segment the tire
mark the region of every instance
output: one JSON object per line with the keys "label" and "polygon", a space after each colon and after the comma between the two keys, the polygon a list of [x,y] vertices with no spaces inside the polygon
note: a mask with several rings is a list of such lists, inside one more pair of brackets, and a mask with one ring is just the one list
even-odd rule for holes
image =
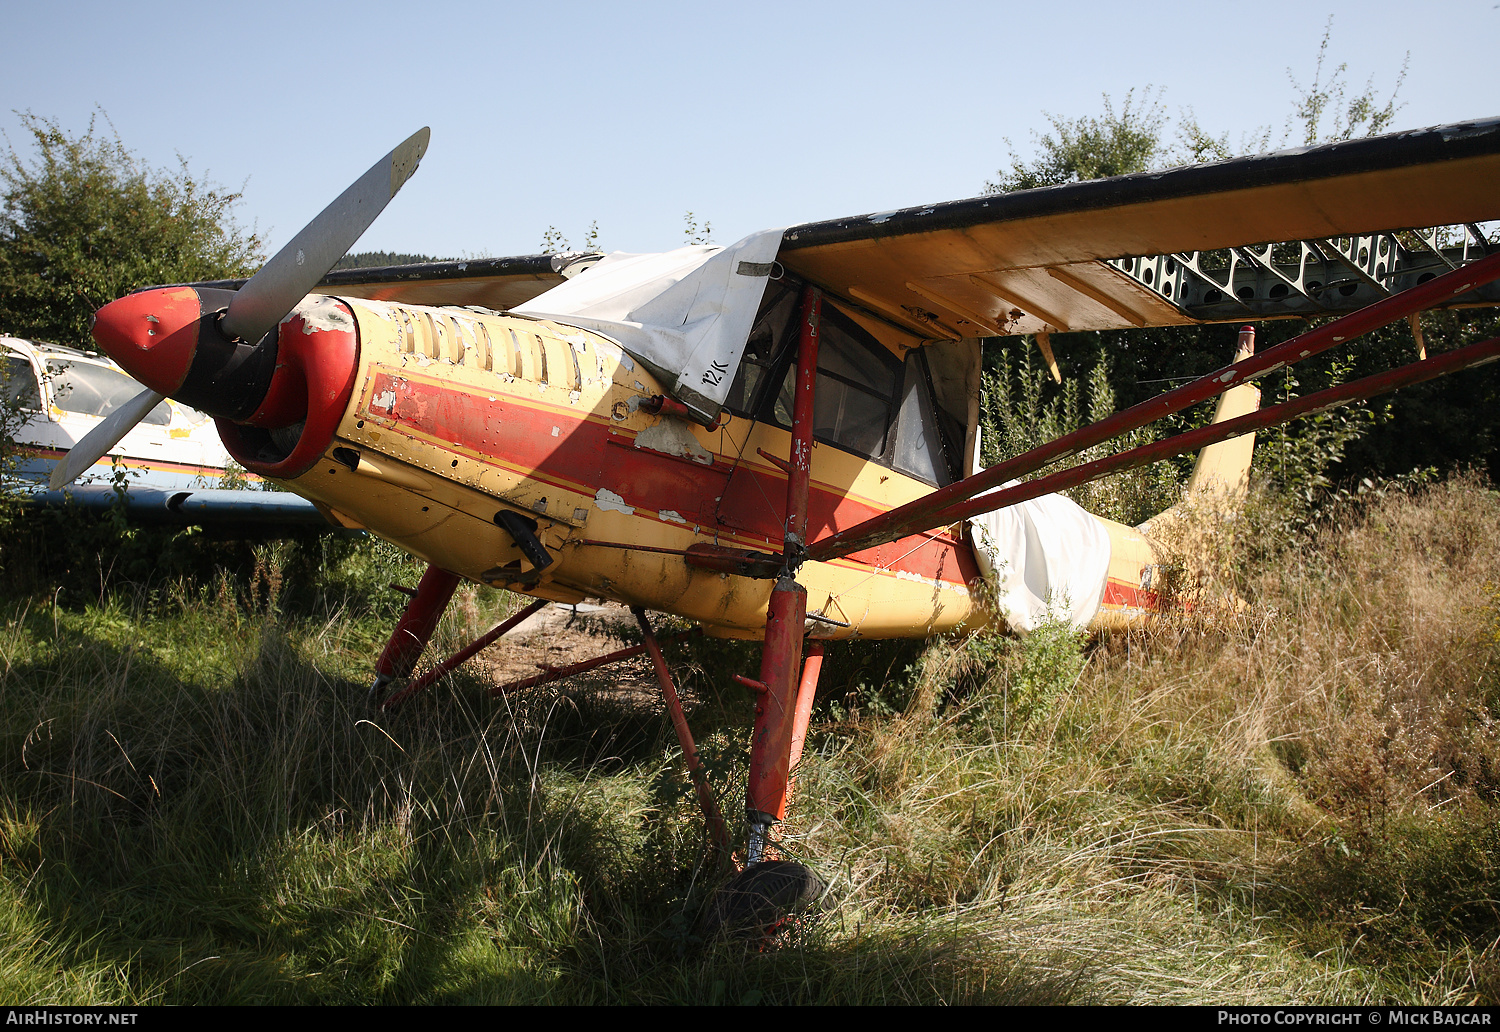
{"label": "tire", "polygon": [[703,930],[706,938],[769,936],[792,915],[804,910],[822,898],[828,887],[811,869],[795,861],[771,860],[748,867],[733,877],[714,894],[703,921]]}

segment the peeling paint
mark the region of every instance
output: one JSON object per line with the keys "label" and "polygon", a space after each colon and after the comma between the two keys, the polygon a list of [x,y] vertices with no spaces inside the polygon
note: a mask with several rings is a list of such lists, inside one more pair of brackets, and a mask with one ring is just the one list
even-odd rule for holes
{"label": "peeling paint", "polygon": [[634,439],[634,447],[689,459],[702,465],[713,465],[713,455],[694,436],[682,420],[664,416],[658,423],[639,432]]}
{"label": "peeling paint", "polygon": [[630,355],[617,345],[607,340],[595,340],[595,351],[602,357],[615,361],[628,372],[634,372],[634,362]]}
{"label": "peeling paint", "polygon": [[882,575],[894,575],[897,579],[909,581],[929,586],[941,591],[949,591],[962,597],[967,597],[970,593],[967,586],[954,582],[948,582],[926,577],[913,572],[901,570],[881,570]]}
{"label": "peeling paint", "polygon": [[634,515],[635,508],[625,503],[622,496],[605,488],[600,488],[595,497],[595,504],[600,510],[616,511],[628,515]]}
{"label": "peeling paint", "polygon": [[662,520],[681,524],[685,525],[687,521],[676,511],[663,509],[658,511],[658,515]]}
{"label": "peeling paint", "polygon": [[551,429],[551,436],[555,438],[559,437],[560,431],[560,427],[555,425]]}
{"label": "peeling paint", "polygon": [[303,321],[302,332],[306,335],[321,331],[332,331],[355,332],[355,323],[342,304],[330,298],[320,298],[314,302],[301,304],[294,311]]}
{"label": "peeling paint", "polygon": [[1495,127],[1491,125],[1483,125],[1466,124],[1450,128],[1440,129],[1439,134],[1445,142],[1485,136],[1495,131]]}

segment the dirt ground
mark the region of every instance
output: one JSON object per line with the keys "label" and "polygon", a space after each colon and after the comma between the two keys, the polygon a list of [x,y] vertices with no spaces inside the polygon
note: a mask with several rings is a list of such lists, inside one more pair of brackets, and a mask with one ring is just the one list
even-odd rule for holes
{"label": "dirt ground", "polygon": [[[616,651],[637,642],[638,633],[622,639],[621,630],[636,628],[634,619],[627,608],[614,603],[603,605],[580,605],[576,607],[553,604],[533,615],[475,658],[474,663],[497,686],[542,673],[546,667],[560,667]],[[649,658],[644,655],[592,671],[591,681],[659,705],[659,691]]]}

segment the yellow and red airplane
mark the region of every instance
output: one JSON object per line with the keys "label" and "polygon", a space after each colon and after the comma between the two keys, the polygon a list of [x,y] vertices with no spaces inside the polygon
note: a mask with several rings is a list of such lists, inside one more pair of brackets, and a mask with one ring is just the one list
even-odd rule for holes
{"label": "yellow and red airplane", "polygon": [[[1052,492],[1130,465],[1204,447],[1195,484],[1237,489],[1256,428],[1498,357],[1500,341],[1471,346],[1263,411],[1252,378],[1429,307],[1499,303],[1500,261],[1477,223],[1500,216],[1500,120],[1494,119],[1211,164],[898,210],[759,233],[729,247],[691,247],[661,255],[550,255],[328,273],[414,171],[428,144],[425,128],[384,157],[248,281],[159,287],[117,299],[96,314],[95,341],[148,389],[77,446],[55,479],[66,482],[165,395],[214,415],[226,448],[244,467],[310,500],[337,525],[366,528],[431,564],[376,668],[376,688],[409,676],[456,584],[465,579],[565,603],[600,597],[633,606],[653,660],[716,841],[728,853],[730,836],[701,772],[685,719],[645,610],[677,614],[716,636],[763,639],[753,732],[744,871],[737,884],[786,901],[816,883],[811,874],[768,853],[810,713],[824,638],[927,636],[1002,621],[1023,631],[1060,604],[1077,627],[1132,620],[1155,608],[1156,554],[1146,533],[1089,515]],[[1233,365],[983,472],[979,471],[980,338],[1060,332],[1316,315],[1341,317],[1257,355],[1246,332]],[[1012,483],[1052,462],[1222,393],[1213,426],[1037,480]],[[518,615],[454,658],[461,661],[515,623]],[[387,702],[432,682],[428,675]]]}

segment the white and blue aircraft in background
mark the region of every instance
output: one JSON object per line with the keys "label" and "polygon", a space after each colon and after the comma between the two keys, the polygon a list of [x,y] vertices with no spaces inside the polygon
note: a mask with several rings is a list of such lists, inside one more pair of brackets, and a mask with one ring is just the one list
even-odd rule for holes
{"label": "white and blue aircraft in background", "polygon": [[71,504],[101,510],[122,501],[132,518],[157,522],[307,525],[327,523],[311,503],[295,494],[265,489],[260,477],[235,469],[210,416],[173,400],[161,401],[73,484],[61,490],[47,490],[48,478],[74,445],[116,408],[138,395],[141,386],[105,357],[66,347],[0,335],[0,398],[16,409],[15,436],[23,451],[12,475],[12,485],[36,505]]}

